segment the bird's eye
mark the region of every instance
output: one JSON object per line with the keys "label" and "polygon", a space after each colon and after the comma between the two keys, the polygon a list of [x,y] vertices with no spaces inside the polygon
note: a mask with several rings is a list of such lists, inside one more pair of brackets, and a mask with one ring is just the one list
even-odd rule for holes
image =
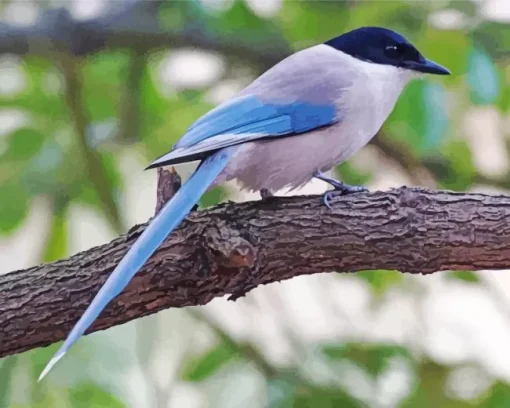
{"label": "bird's eye", "polygon": [[402,53],[402,49],[399,45],[395,44],[393,44],[385,47],[385,53],[388,57],[393,58],[398,58]]}

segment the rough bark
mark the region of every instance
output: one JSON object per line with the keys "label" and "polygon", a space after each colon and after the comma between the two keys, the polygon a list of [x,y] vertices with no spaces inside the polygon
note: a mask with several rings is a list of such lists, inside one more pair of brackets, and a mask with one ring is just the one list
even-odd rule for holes
{"label": "rough bark", "polygon": [[[240,203],[226,203],[207,210],[195,212],[172,234],[121,294],[105,310],[89,332],[107,328],[168,308],[205,304],[215,297],[227,294],[242,295],[259,285],[291,278],[300,275],[334,271],[350,272],[368,269],[386,269],[420,273],[457,269],[469,270],[510,268],[510,197],[442,192],[404,187],[386,192],[360,193],[334,200],[333,210],[326,209],[319,196],[267,199],[263,201]],[[144,229],[144,225],[139,225],[123,236],[105,245],[93,248],[64,260],[0,276],[0,357],[46,345],[64,338],[123,255]]]}

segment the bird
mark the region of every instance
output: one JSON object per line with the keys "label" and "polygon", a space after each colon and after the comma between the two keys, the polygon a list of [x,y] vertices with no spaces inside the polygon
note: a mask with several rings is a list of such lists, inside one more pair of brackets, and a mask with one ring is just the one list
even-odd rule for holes
{"label": "bird", "polygon": [[360,27],[324,42],[296,52],[282,60],[257,78],[229,100],[217,106],[194,122],[171,150],[153,161],[146,169],[176,165],[184,162],[199,161],[197,169],[153,219],[118,264],[40,375],[39,382],[92,324],[111,300],[117,296],[167,237],[195,207],[201,197],[208,189],[234,179],[247,191],[259,191],[264,200],[283,188],[295,189],[302,186],[315,177],[333,186],[321,197],[325,206],[330,207],[337,196],[366,191],[365,187],[349,185],[326,175],[327,171],[348,159],[370,141],[380,129],[392,111],[401,93],[409,82],[426,74],[451,75],[448,69],[425,57],[401,34],[383,27]]}

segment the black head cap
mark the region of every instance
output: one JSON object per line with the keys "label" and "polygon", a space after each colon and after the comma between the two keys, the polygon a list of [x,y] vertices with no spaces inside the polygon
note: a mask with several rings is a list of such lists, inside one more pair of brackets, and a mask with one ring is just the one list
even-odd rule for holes
{"label": "black head cap", "polygon": [[427,59],[403,36],[391,30],[379,27],[362,27],[346,33],[324,43],[351,56],[361,60],[378,64],[390,65],[420,72],[443,75],[450,75],[449,70]]}

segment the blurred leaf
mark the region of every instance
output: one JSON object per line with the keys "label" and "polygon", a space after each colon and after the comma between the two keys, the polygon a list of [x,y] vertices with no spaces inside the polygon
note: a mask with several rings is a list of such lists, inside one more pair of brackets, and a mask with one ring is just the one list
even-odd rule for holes
{"label": "blurred leaf", "polygon": [[447,67],[454,74],[450,77],[441,76],[437,78],[427,77],[427,80],[434,80],[434,82],[443,84],[457,81],[457,79],[467,72],[468,55],[471,49],[472,44],[469,37],[464,30],[439,30],[427,25],[414,42],[419,51],[428,58]]}
{"label": "blurred leaf", "polygon": [[52,344],[47,347],[42,348],[34,349],[24,354],[29,356],[31,364],[31,377],[34,383],[36,382],[39,376],[46,365],[51,358],[61,345],[62,342],[58,342]]}
{"label": "blurred leaf", "polygon": [[206,354],[197,358],[193,358],[185,364],[181,378],[186,381],[196,382],[201,381],[211,376],[226,364],[238,357],[236,350],[223,342],[216,346]]}
{"label": "blurred leaf", "polygon": [[[200,0],[190,0],[188,1],[167,1],[159,9],[159,21],[162,27],[170,32],[193,33],[198,38],[204,38],[211,44],[219,44],[224,43],[230,45],[227,49],[231,48],[236,49],[238,56],[240,47],[245,48],[255,54],[266,56],[260,60],[268,59],[275,62],[277,56],[287,51],[288,47],[281,34],[279,28],[272,20],[259,17],[247,5],[245,0],[234,0],[222,3],[220,7],[208,7],[207,3]],[[260,61],[261,65],[267,65],[267,61]]]}
{"label": "blurred leaf", "polygon": [[[87,141],[88,145],[95,149],[99,149],[103,146],[107,146],[109,145],[115,149],[114,143],[121,140],[116,140],[119,122],[115,119],[111,118],[101,122],[95,122],[87,127],[86,136]],[[129,140],[125,138],[124,140]]]}
{"label": "blurred leaf", "polygon": [[21,174],[21,179],[23,183],[33,196],[40,194],[56,194],[62,191],[71,181],[82,166],[73,158],[73,163],[66,157],[62,145],[50,139],[45,141],[39,152],[32,158]]}
{"label": "blurred leaf", "polygon": [[355,185],[365,185],[371,180],[373,175],[371,173],[358,170],[352,165],[350,161],[347,161],[336,167],[336,173],[340,179],[344,182],[348,184]]}
{"label": "blurred leaf", "polygon": [[[410,38],[414,37],[426,24],[427,9],[426,2],[413,2],[397,0],[383,2],[365,1],[356,2],[354,7],[350,7],[349,23],[344,31],[349,30],[363,26],[385,26],[397,31]],[[343,32],[339,32],[335,35],[339,35]]]}
{"label": "blurred leaf", "polygon": [[500,74],[500,79],[501,77],[504,81],[501,87],[501,96],[498,103],[498,107],[502,112],[507,113],[510,109],[510,71],[506,70],[502,70]]}
{"label": "blurred leaf", "polygon": [[471,187],[476,179],[477,170],[473,160],[471,149],[466,140],[457,139],[450,140],[442,146],[443,159],[439,162],[435,162],[433,157],[429,160],[432,166],[428,167],[433,170],[440,185],[444,188],[459,191],[466,191]]}
{"label": "blurred leaf", "polygon": [[159,9],[157,18],[158,18],[159,25],[163,30],[168,31],[175,31],[184,29],[187,17],[187,8],[189,11],[189,2],[170,1],[166,1]]}
{"label": "blurred leaf", "polygon": [[510,408],[510,385],[500,381],[496,381],[487,392],[488,398],[479,405],[480,408]]}
{"label": "blurred leaf", "polygon": [[391,344],[387,345],[383,344],[357,343],[348,343],[336,345],[327,345],[322,347],[323,353],[331,359],[340,360],[348,360],[356,364],[366,370],[366,372],[376,378],[386,370],[391,360],[397,357],[403,357],[407,359],[411,358],[409,352],[406,348],[396,345]]}
{"label": "blurred leaf", "polygon": [[157,76],[152,72],[159,63],[162,58],[161,54],[156,54],[149,58],[149,63],[142,74],[142,86],[141,88],[143,105],[147,110],[147,114],[155,113],[159,115],[166,112],[166,105],[169,101],[159,92],[159,85]]}
{"label": "blurred leaf", "polygon": [[118,158],[115,154],[108,152],[103,151],[101,154],[101,158],[102,164],[104,168],[105,177],[109,186],[110,191],[113,191],[115,195],[121,192],[123,186],[122,181],[122,177],[118,165]]}
{"label": "blurred leaf", "polygon": [[101,408],[105,407],[110,408],[122,408],[127,406],[116,397],[96,384],[91,383],[85,384],[83,383],[71,389],[69,395],[73,408]]}
{"label": "blurred leaf", "polygon": [[285,38],[298,49],[304,48],[330,39],[337,36],[344,31],[349,19],[351,10],[345,2],[335,2],[329,5],[327,2],[301,1],[282,1],[282,10],[279,14],[280,26],[282,27]]}
{"label": "blurred leaf", "polygon": [[55,171],[62,165],[64,158],[63,151],[63,147],[58,143],[53,140],[47,140],[42,146],[37,155],[33,159],[30,164],[34,172],[41,173],[45,173],[45,176],[51,172]]}
{"label": "blurred leaf", "polygon": [[472,34],[474,44],[479,48],[483,49],[493,58],[498,59],[504,57],[508,57],[510,53],[510,25],[502,22],[486,21],[476,25]]}
{"label": "blurred leaf", "polygon": [[68,254],[69,250],[68,246],[69,244],[68,230],[67,213],[68,204],[66,203],[55,203],[53,210],[53,214],[50,228],[49,235],[45,241],[44,251],[42,257],[42,262],[49,262],[64,258]]}
{"label": "blurred leaf", "polygon": [[293,405],[297,387],[296,383],[280,378],[272,379],[267,381],[268,403],[266,408],[291,408],[295,405]]}
{"label": "blurred leaf", "polygon": [[33,349],[23,354],[28,357],[31,364],[29,374],[30,374],[31,386],[29,389],[31,403],[34,408],[45,407],[57,407],[62,406],[62,399],[64,396],[58,392],[53,392],[53,390],[46,386],[45,382],[38,383],[37,380],[45,366],[61,344],[61,341],[44,348]]}
{"label": "blurred leaf", "polygon": [[44,135],[34,128],[21,128],[16,130],[8,136],[8,147],[5,156],[10,159],[19,160],[26,160],[31,158],[39,152],[44,142]]}
{"label": "blurred leaf", "polygon": [[31,125],[35,127],[45,135],[49,135],[56,127],[65,123],[67,112],[63,98],[61,96],[62,92],[59,88],[59,73],[55,66],[49,61],[40,57],[30,56],[25,56],[22,65],[26,77],[27,83],[21,94],[15,96],[9,95],[0,95],[0,108],[16,109],[27,115],[31,120]]}
{"label": "blurred leaf", "polygon": [[344,391],[340,389],[328,388],[309,388],[311,389],[299,390],[294,401],[293,408],[357,408],[366,407],[367,405],[349,395]]}
{"label": "blurred leaf", "polygon": [[[93,150],[87,154],[87,160],[92,160],[88,168],[94,173],[85,175],[85,179],[80,181],[76,186],[79,191],[76,197],[80,201],[91,205],[95,207],[107,218],[111,225],[117,233],[123,232],[122,218],[118,206],[119,196],[122,189],[122,178],[118,168],[117,157],[112,153]],[[91,179],[94,178],[95,182]]]}
{"label": "blurred leaf", "polygon": [[12,232],[14,230],[20,226],[28,214],[30,203],[30,198],[28,192],[22,184],[13,180],[10,180],[0,185],[0,235]]}
{"label": "blurred leaf", "polygon": [[85,78],[89,77],[92,83],[103,84],[113,88],[106,88],[105,91],[108,89],[117,90],[117,87],[121,85],[125,82],[129,60],[129,54],[124,51],[111,51],[90,55],[87,59],[87,63],[83,66],[82,71]]}
{"label": "blurred leaf", "polygon": [[477,14],[477,7],[476,3],[470,0],[450,0],[446,6],[446,7],[458,10],[470,17],[475,17]]}
{"label": "blurred leaf", "polygon": [[12,373],[16,367],[18,356],[10,356],[0,360],[0,407],[8,407],[9,405],[11,390]]}
{"label": "blurred leaf", "polygon": [[466,282],[472,283],[476,283],[480,282],[480,278],[478,275],[471,271],[453,271],[446,274],[447,278],[456,280],[460,280]]}
{"label": "blurred leaf", "polygon": [[446,98],[444,88],[438,84],[429,83],[424,88],[424,99],[423,103],[424,111],[424,115],[427,119],[427,124],[425,128],[423,141],[421,147],[423,151],[436,149],[441,143],[446,132],[448,124],[448,119],[446,103]]}
{"label": "blurred leaf", "polygon": [[166,99],[160,92],[161,85],[155,75],[152,75],[149,67],[142,75],[141,93],[140,97],[142,101],[140,108],[140,135],[150,160],[160,156],[164,152],[169,151],[174,143],[183,135],[191,124],[201,116],[211,109],[211,106],[203,101],[202,97],[194,99],[190,101],[178,94]]}
{"label": "blurred leaf", "polygon": [[250,9],[244,0],[233,0],[231,7],[226,11],[212,15],[202,14],[202,18],[196,16],[196,25],[200,24],[200,29],[205,29],[208,35],[219,41],[230,38],[236,38],[236,41],[246,47],[256,50],[261,50],[261,44],[264,44],[265,53],[273,52],[277,49],[286,49],[286,44],[282,38],[279,27],[270,20],[259,17]]}
{"label": "blurred leaf", "polygon": [[200,207],[205,208],[215,205],[225,200],[228,195],[226,191],[223,187],[215,187],[205,193],[201,198],[199,202]]}
{"label": "blurred leaf", "polygon": [[129,60],[128,55],[124,52],[106,52],[90,56],[87,60],[82,69],[83,81],[83,96],[88,118],[91,122],[102,121],[117,116],[117,106],[119,105],[122,86],[126,79]]}
{"label": "blurred leaf", "polygon": [[389,136],[410,147],[413,153],[422,155],[428,151],[437,148],[442,142],[447,129],[448,119],[446,113],[446,98],[442,86],[424,81],[414,81],[404,91],[395,108],[385,124]]}
{"label": "blurred leaf", "polygon": [[69,408],[69,399],[65,393],[53,388],[49,388],[43,389],[39,383],[35,389],[30,398],[30,405],[22,404],[24,405],[12,405],[8,408],[45,408],[49,407],[56,408]]}
{"label": "blurred leaf", "polygon": [[419,153],[423,141],[426,125],[426,118],[421,108],[425,83],[416,81],[410,83],[404,90],[401,96],[397,102],[395,108],[386,122],[385,126],[388,130],[387,134],[393,138],[405,143],[411,148],[413,152]]}
{"label": "blurred leaf", "polygon": [[381,296],[391,287],[399,285],[404,280],[403,274],[397,271],[377,270],[367,270],[355,273],[357,277],[369,283],[372,290],[376,296]]}
{"label": "blurred leaf", "polygon": [[[108,131],[104,132],[104,126],[102,132],[94,132],[98,135],[103,132],[103,140],[116,138],[119,143],[134,143],[140,141],[140,123],[141,87],[148,60],[148,54],[142,52],[138,50],[133,52],[129,60],[127,78],[122,87],[121,100],[119,106],[119,113],[116,119],[111,118],[109,122],[113,124]],[[100,129],[96,125],[96,130]]]}
{"label": "blurred leaf", "polygon": [[493,104],[498,99],[500,92],[500,84],[499,73],[494,62],[488,54],[479,49],[473,48],[469,55],[467,82],[470,89],[471,99],[474,104],[482,105]]}
{"label": "blurred leaf", "polygon": [[402,403],[401,408],[428,408],[432,407],[451,408],[465,408],[470,405],[465,401],[453,398],[447,395],[445,389],[446,381],[450,373],[450,368],[447,366],[440,365],[430,361],[423,363],[417,367],[414,389],[410,396]]}

